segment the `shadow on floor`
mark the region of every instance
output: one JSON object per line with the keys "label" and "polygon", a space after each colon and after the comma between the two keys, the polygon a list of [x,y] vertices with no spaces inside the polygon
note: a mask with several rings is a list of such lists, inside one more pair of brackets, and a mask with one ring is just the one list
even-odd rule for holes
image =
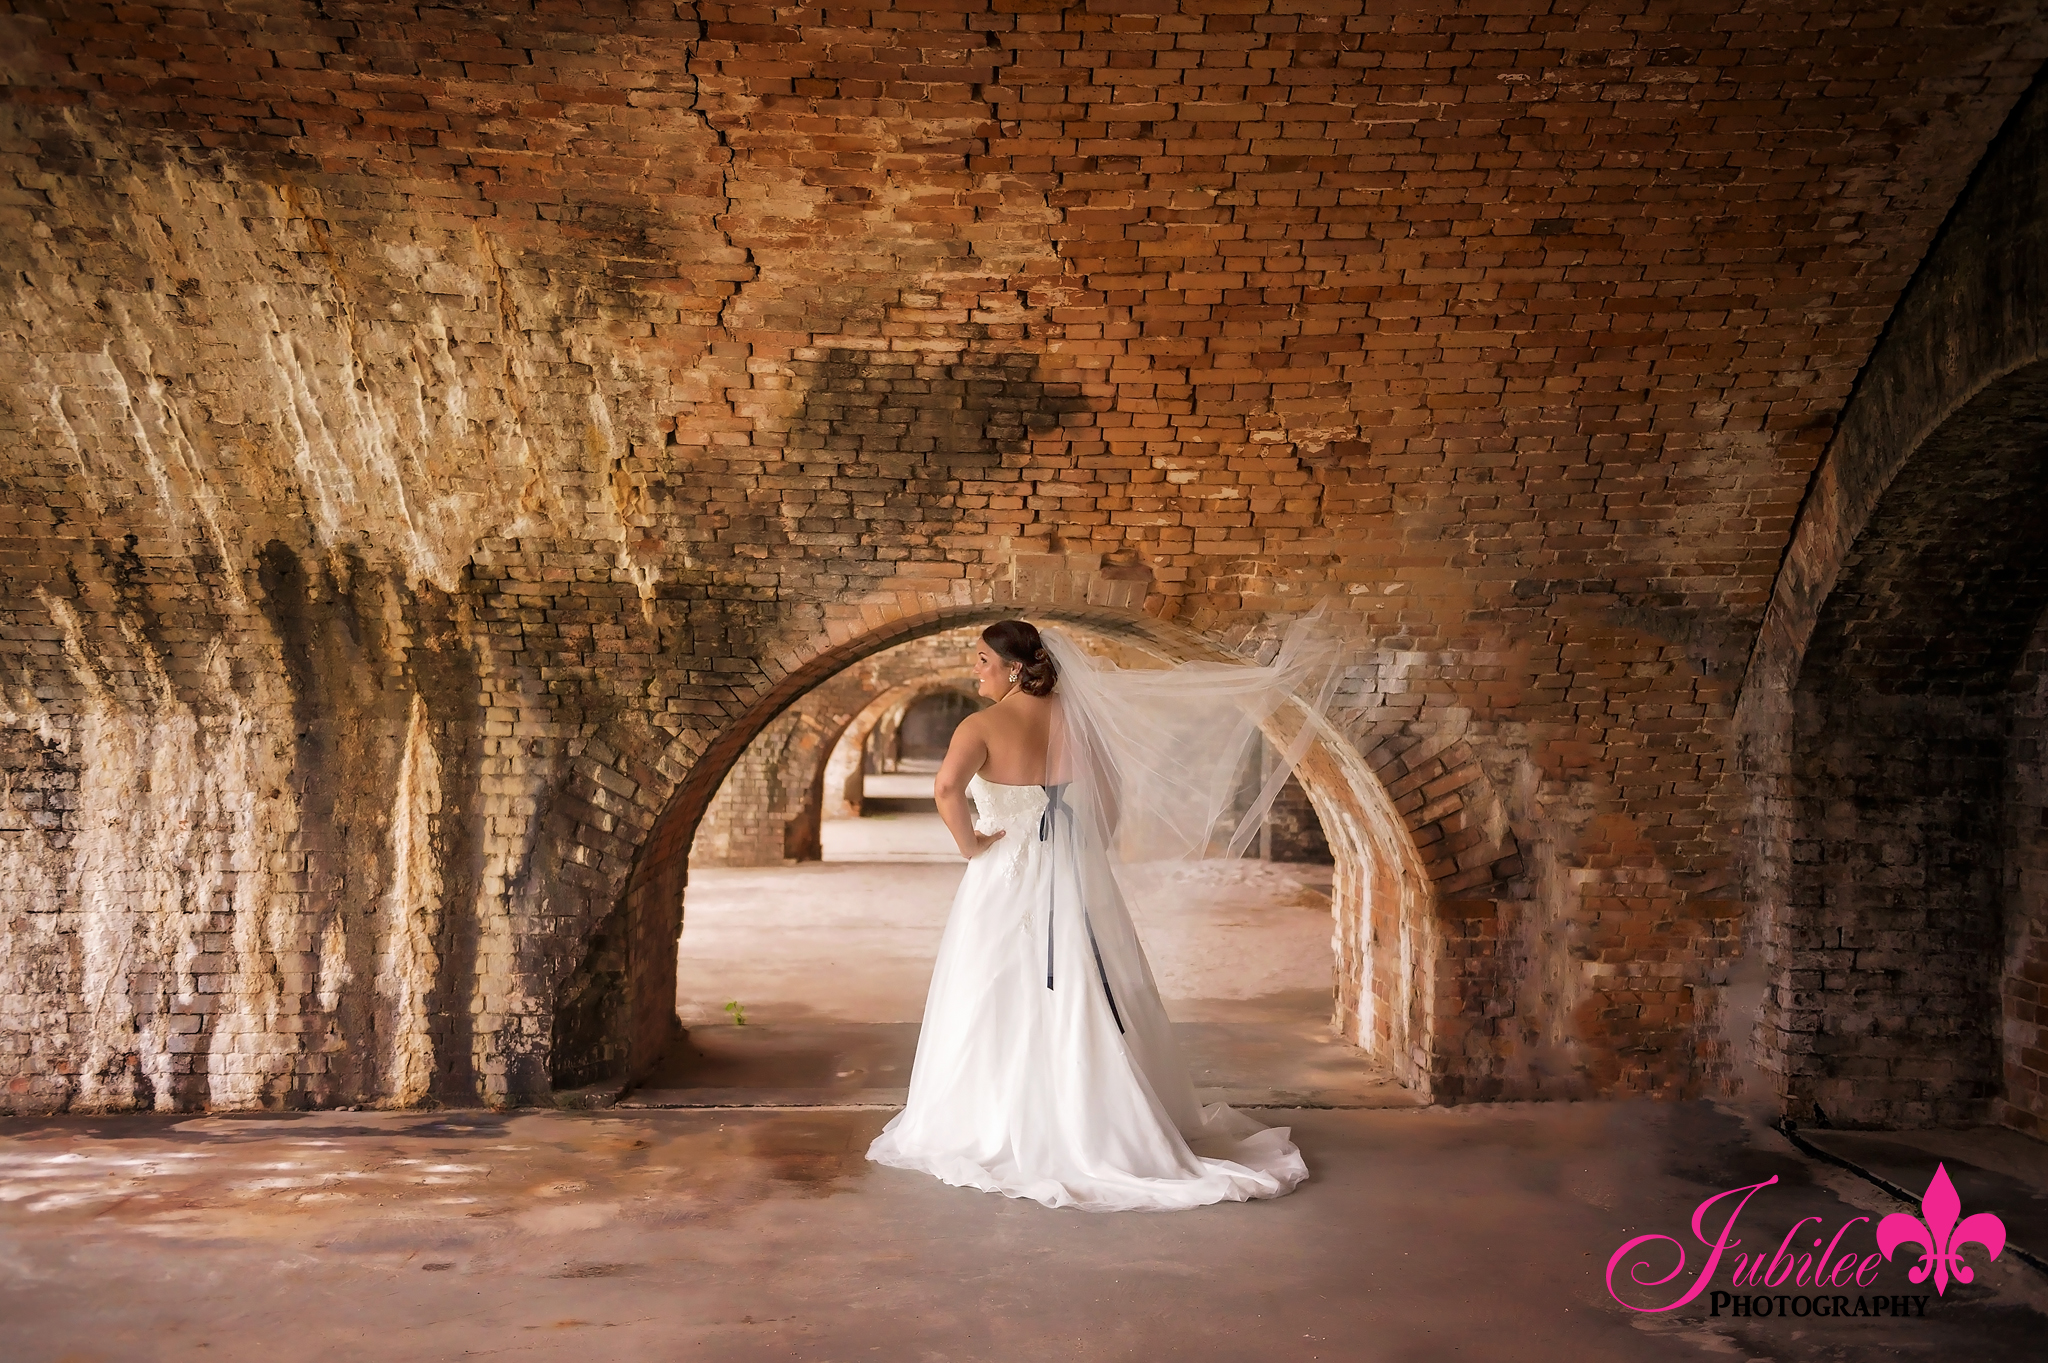
{"label": "shadow on floor", "polygon": [[2009,1242],[2039,1262],[2048,1263],[2048,1146],[2010,1128],[1980,1127],[1891,1132],[1799,1128],[1795,1135],[1825,1153],[1878,1177],[1893,1188],[1916,1199],[1923,1197],[1939,1168],[1945,1169],[1961,1203],[1962,1216],[1986,1210],[2001,1218]]}
{"label": "shadow on floor", "polygon": [[897,1107],[903,1104],[919,1029],[917,1023],[865,1023],[786,1017],[767,1024],[692,1026],[649,1076],[620,1101],[627,1108],[801,1107]]}

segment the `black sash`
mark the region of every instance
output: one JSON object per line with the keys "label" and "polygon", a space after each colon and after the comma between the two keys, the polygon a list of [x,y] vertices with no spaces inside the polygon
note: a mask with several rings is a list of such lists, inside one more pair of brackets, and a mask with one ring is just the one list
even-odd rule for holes
{"label": "black sash", "polygon": [[[1126,1031],[1108,980],[1103,960],[1082,895],[1078,860],[1070,853],[1077,899],[1082,902],[1083,921],[1103,991],[1120,1035]],[[1066,783],[1042,786],[1048,801],[1040,819],[1039,838],[1041,842],[1053,841],[1056,868],[1056,841],[1054,837],[1058,824],[1057,814],[1065,812],[1070,830],[1076,817],[1072,807],[1065,802]],[[1053,926],[1055,895],[1052,867],[1048,870],[1047,957],[1046,988],[1054,989],[1054,947]]]}

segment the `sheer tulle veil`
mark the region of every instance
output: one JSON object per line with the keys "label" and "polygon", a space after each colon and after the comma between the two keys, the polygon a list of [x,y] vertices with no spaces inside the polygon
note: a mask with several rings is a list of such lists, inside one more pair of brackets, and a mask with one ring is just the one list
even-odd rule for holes
{"label": "sheer tulle veil", "polygon": [[[937,955],[905,1108],[877,1136],[868,1157],[884,1164],[924,1171],[953,1184],[1089,1210],[1162,1210],[1281,1196],[1309,1176],[1286,1128],[1269,1128],[1221,1103],[1201,1103],[1128,908],[1125,875],[1151,863],[1241,852],[1336,693],[1340,653],[1332,633],[1314,616],[1291,627],[1273,659],[1265,664],[1193,662],[1159,670],[1127,669],[1094,657],[1064,630],[1042,626],[1040,636],[1058,671],[1043,787],[970,781],[980,831],[1003,836],[969,860]],[[1284,761],[1256,762],[1262,728]]]}
{"label": "sheer tulle veil", "polygon": [[[1268,810],[1319,730],[1325,728],[1343,671],[1343,645],[1320,609],[1295,620],[1266,664],[1190,661],[1159,669],[1123,668],[1088,653],[1068,631],[1044,625],[1040,636],[1057,667],[1059,708],[1049,766],[1070,781],[1070,803],[1114,861],[1127,864],[1239,856],[1254,838]],[[1260,762],[1262,735],[1279,761]]]}

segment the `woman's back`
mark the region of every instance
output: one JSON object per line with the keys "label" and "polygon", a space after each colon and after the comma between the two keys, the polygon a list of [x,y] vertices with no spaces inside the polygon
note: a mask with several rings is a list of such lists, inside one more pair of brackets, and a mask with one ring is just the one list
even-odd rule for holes
{"label": "woman's back", "polygon": [[1009,785],[1048,785],[1061,779],[1051,749],[1059,704],[1057,698],[1029,696],[1020,690],[962,722],[961,736],[982,749],[980,764],[965,775],[978,773],[987,782]]}

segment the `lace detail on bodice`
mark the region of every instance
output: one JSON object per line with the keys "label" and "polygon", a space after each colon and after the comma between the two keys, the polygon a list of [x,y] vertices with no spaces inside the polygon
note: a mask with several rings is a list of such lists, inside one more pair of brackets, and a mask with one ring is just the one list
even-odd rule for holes
{"label": "lace detail on bodice", "polygon": [[986,781],[977,774],[970,779],[969,792],[977,811],[976,828],[982,832],[1008,831],[1028,825],[1034,828],[1048,800],[1041,786],[1002,785]]}
{"label": "lace detail on bodice", "polygon": [[1037,836],[1038,822],[1048,800],[1042,787],[1005,785],[985,781],[977,774],[970,779],[968,792],[976,809],[975,829],[983,833],[1004,832],[1006,836],[984,854],[998,856],[1006,878],[1019,876],[1026,851]]}

